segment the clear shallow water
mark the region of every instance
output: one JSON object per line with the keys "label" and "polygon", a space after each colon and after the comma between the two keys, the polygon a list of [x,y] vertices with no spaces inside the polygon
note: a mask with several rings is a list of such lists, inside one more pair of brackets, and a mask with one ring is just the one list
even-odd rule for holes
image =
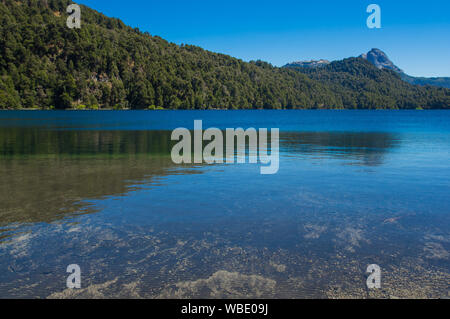
{"label": "clear shallow water", "polygon": [[[271,111],[42,112],[0,112],[0,270],[0,297],[130,297],[134,298],[225,297],[311,298],[358,297],[449,297],[450,275],[450,113],[446,111]],[[280,128],[280,169],[277,175],[259,175],[260,165],[244,164],[177,166],[170,160],[170,131],[178,127],[192,128],[194,119],[203,119],[203,127]],[[382,289],[374,291],[366,289],[366,267],[374,262],[382,268]],[[66,290],[66,266],[79,263],[82,271],[82,290]]]}

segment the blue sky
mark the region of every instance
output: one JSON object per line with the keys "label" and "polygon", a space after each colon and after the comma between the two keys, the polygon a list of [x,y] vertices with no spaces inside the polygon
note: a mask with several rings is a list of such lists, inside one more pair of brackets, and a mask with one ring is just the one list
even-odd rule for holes
{"label": "blue sky", "polygon": [[[393,62],[410,75],[419,76],[450,76],[450,1],[446,0],[369,0],[277,1],[230,0],[226,1],[183,0],[185,1],[153,0],[80,0],[76,3],[87,5],[109,16],[119,18],[129,25],[162,37],[172,42],[198,45],[212,51],[228,54],[247,61],[261,59],[278,66],[297,60],[323,59],[334,60],[359,55],[376,47],[386,52]],[[366,25],[368,14],[365,9],[372,3],[377,4],[381,7],[382,29],[369,29]]]}

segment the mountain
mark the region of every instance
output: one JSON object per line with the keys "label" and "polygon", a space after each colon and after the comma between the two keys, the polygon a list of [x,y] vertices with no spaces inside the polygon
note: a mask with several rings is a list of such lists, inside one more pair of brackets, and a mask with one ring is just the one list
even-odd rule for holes
{"label": "mountain", "polygon": [[384,52],[379,49],[374,48],[366,54],[361,55],[360,57],[366,59],[378,68],[381,69],[388,69],[393,71],[399,73],[402,79],[407,82],[411,84],[418,85],[430,85],[448,88],[450,88],[450,77],[440,77],[432,78],[420,77],[416,77],[410,76],[405,73],[392,62]]}
{"label": "mountain", "polygon": [[[68,0],[1,0],[0,5],[0,109],[29,108],[85,109],[109,108],[120,109],[128,108],[137,109],[233,109],[346,108],[449,108],[450,90],[409,85],[391,71],[378,69],[363,59],[345,61],[342,71],[339,63],[334,63],[318,68],[301,68],[312,72],[298,72],[298,68],[278,68],[261,61],[246,62],[223,54],[214,53],[192,45],[175,45],[157,36],[126,26],[121,20],[108,17],[83,5],[81,29],[69,29],[66,25]],[[315,74],[315,70],[326,72]]]}
{"label": "mountain", "polygon": [[366,59],[360,57],[345,59],[341,61],[335,61],[323,67],[317,68],[310,68],[286,66],[286,68],[294,69],[310,78],[319,82],[331,90],[338,98],[338,104],[343,105],[347,108],[359,108],[362,104],[364,108],[373,109],[382,108],[393,109],[397,108],[401,109],[422,108],[426,105],[426,108],[449,108],[450,104],[450,90],[444,88],[415,86],[403,81],[399,74],[391,70],[383,68],[379,69]]}
{"label": "mountain", "polygon": [[[436,77],[432,78],[420,77],[415,77],[408,75],[402,70],[393,63],[389,58],[386,53],[379,49],[375,48],[366,53],[361,55],[358,57],[368,61],[373,64],[376,68],[380,69],[384,69],[391,70],[399,74],[402,80],[414,85],[419,85],[423,86],[428,85],[442,87],[446,88],[450,88],[450,77]],[[313,68],[325,66],[331,63],[326,60],[319,60],[317,61],[313,60],[311,61],[302,61],[289,63],[284,67],[291,68]]]}
{"label": "mountain", "polygon": [[374,48],[366,54],[362,54],[360,57],[369,61],[370,62],[379,69],[388,69],[398,73],[404,73],[401,69],[394,65],[394,64],[388,57],[384,52],[379,49]]}
{"label": "mountain", "polygon": [[289,68],[298,67],[313,68],[326,66],[327,65],[331,62],[330,61],[322,59],[321,60],[301,61],[293,62],[289,64],[288,64],[285,66]]}

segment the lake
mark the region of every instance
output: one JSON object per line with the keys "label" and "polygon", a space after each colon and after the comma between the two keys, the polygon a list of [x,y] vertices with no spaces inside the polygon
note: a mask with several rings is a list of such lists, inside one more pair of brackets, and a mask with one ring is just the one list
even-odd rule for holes
{"label": "lake", "polygon": [[[6,298],[400,298],[450,298],[450,111],[327,111],[65,111],[0,111],[0,298]],[[179,127],[193,128],[194,120],[202,120],[204,128],[280,128],[279,171],[273,175],[260,175],[260,164],[174,164],[171,159],[171,131]],[[68,289],[66,267],[72,264],[80,265],[82,289]],[[367,289],[367,266],[378,264],[381,270],[381,289]]]}

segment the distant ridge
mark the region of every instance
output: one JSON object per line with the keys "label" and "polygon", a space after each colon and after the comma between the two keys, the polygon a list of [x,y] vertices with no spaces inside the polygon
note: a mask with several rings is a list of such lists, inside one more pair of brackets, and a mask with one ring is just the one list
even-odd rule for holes
{"label": "distant ridge", "polygon": [[286,67],[302,67],[309,68],[322,67],[327,65],[330,64],[330,61],[323,59],[319,60],[301,61],[299,61],[293,62],[289,64],[286,65]]}
{"label": "distant ridge", "polygon": [[450,88],[450,77],[432,77],[428,78],[424,77],[416,77],[410,76],[402,72],[401,76],[403,80],[411,84],[415,85],[419,85],[423,86],[428,85],[446,88]]}
{"label": "distant ridge", "polygon": [[388,69],[393,71],[399,73],[402,79],[407,82],[411,84],[418,85],[429,85],[441,87],[450,88],[450,77],[435,77],[431,78],[423,77],[415,77],[408,75],[402,70],[395,65],[388,57],[384,52],[379,49],[374,48],[366,54],[363,54],[359,57],[366,59],[378,68],[381,69]]}
{"label": "distant ridge", "polygon": [[[361,58],[368,61],[376,67],[377,69],[382,70],[384,69],[393,71],[399,74],[402,80],[411,84],[424,86],[429,85],[433,86],[446,88],[450,88],[450,77],[417,77],[411,76],[407,74],[390,60],[387,54],[378,48],[374,48],[366,53],[360,55],[359,58]],[[301,61],[289,63],[283,67],[290,68],[317,68],[327,66],[332,62],[322,59],[321,60]]]}

